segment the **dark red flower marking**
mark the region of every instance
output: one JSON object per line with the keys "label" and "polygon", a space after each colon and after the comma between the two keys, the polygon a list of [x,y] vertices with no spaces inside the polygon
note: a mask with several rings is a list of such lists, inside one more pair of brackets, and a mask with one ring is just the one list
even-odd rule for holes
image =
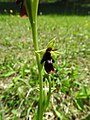
{"label": "dark red flower marking", "polygon": [[21,17],[25,15],[27,16],[27,14],[26,9],[24,4],[24,0],[16,0],[16,3],[17,5],[20,4],[20,13]]}
{"label": "dark red flower marking", "polygon": [[52,51],[52,48],[47,48],[47,49],[41,61],[41,65],[44,61],[45,62],[44,66],[45,70],[48,74],[52,71],[55,72],[53,65],[54,61],[54,59],[52,57],[50,52]]}

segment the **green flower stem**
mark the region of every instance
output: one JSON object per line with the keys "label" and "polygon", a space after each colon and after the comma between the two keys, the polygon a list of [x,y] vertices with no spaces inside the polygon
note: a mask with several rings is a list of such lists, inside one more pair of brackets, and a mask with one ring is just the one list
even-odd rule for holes
{"label": "green flower stem", "polygon": [[[43,91],[43,83],[41,70],[40,59],[39,53],[38,55],[36,52],[36,58],[38,66],[39,75],[40,83],[40,92],[39,105],[39,120],[42,120],[43,116],[42,105]],[[33,39],[34,47],[35,51],[38,51],[38,46],[37,33],[37,21],[33,23],[32,29]]]}
{"label": "green flower stem", "polygon": [[[29,17],[29,20],[31,24],[32,30],[33,42],[34,46],[34,50],[37,51],[39,50],[38,45],[38,38],[37,34],[38,36],[37,29],[37,16],[38,6],[39,0],[25,0],[26,9]],[[39,106],[39,111],[38,120],[42,120],[43,118],[43,113],[42,108],[43,110],[42,106],[43,108],[42,104],[43,96],[43,82],[41,70],[40,58],[40,54],[39,56],[36,52],[35,54],[36,54],[37,65],[38,65],[39,76],[40,82],[39,80],[40,84],[39,82],[40,86],[40,91]]]}

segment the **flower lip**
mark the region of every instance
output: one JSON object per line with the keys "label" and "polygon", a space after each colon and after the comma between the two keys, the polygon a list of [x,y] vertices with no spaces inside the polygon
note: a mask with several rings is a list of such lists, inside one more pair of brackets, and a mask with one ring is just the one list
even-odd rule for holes
{"label": "flower lip", "polygon": [[48,61],[46,61],[44,65],[45,70],[49,75],[51,71],[54,72],[55,72],[54,68],[52,63],[48,63]]}
{"label": "flower lip", "polygon": [[[52,48],[50,47],[46,49],[46,51],[45,54],[43,56],[42,60],[41,60],[41,64],[44,63],[44,67],[46,72],[49,74],[52,71],[55,72],[54,67],[53,67],[54,59],[52,57],[50,52],[52,51]],[[44,62],[45,62],[45,63]]]}

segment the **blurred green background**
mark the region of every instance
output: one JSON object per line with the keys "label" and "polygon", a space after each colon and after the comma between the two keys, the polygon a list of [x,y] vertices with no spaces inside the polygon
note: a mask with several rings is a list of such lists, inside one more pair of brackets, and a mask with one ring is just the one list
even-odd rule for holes
{"label": "blurred green background", "polygon": [[[37,14],[70,14],[85,15],[89,15],[90,13],[90,0],[40,0],[39,7],[39,13]],[[7,14],[5,13],[10,13],[10,10],[13,10],[13,14],[15,14],[20,11],[20,7],[18,4],[18,7],[15,3],[15,0],[0,0],[0,13]]]}

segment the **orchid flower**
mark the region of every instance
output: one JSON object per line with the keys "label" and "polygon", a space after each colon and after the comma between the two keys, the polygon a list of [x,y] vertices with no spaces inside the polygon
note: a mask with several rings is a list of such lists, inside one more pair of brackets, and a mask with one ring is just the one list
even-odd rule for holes
{"label": "orchid flower", "polygon": [[41,65],[44,61],[45,62],[44,65],[45,70],[48,74],[52,71],[55,72],[53,65],[54,61],[54,59],[52,57],[50,52],[53,51],[51,47],[49,48],[47,48],[45,53],[44,53],[43,57],[41,61]]}

